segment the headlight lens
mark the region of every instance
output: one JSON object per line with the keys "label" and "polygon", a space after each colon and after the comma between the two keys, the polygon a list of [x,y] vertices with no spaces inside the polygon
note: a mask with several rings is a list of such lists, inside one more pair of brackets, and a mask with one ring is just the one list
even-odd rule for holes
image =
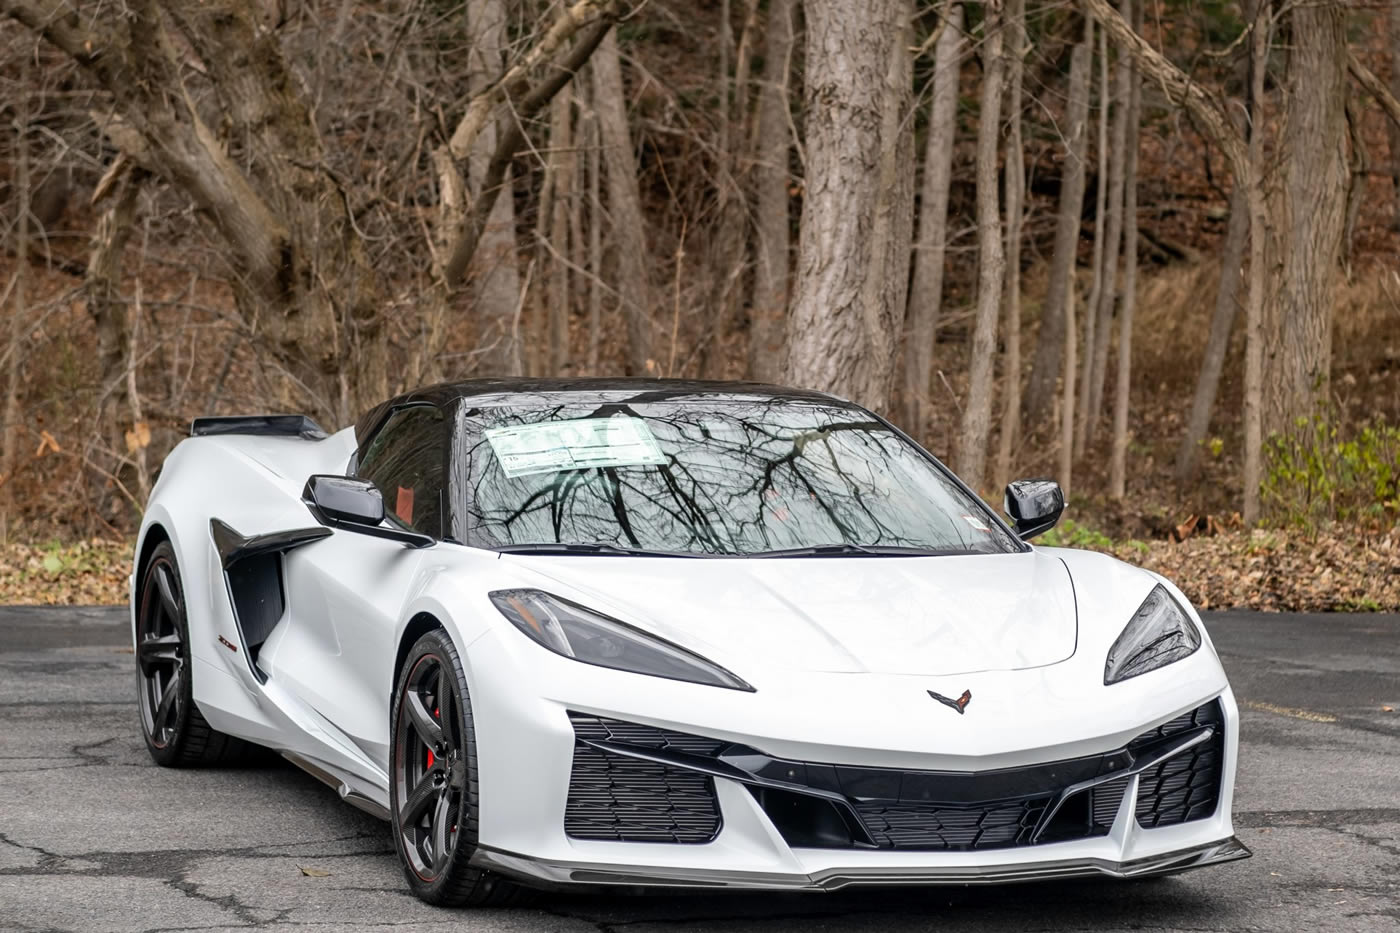
{"label": "headlight lens", "polygon": [[727,670],[687,650],[581,606],[538,590],[518,589],[491,592],[489,597],[503,615],[525,634],[547,649],[582,662],[635,673],[752,692],[754,688]]}
{"label": "headlight lens", "polygon": [[1165,666],[1188,656],[1197,650],[1201,643],[1200,633],[1183,610],[1159,583],[1149,594],[1110,649],[1105,663],[1104,684],[1110,685]]}

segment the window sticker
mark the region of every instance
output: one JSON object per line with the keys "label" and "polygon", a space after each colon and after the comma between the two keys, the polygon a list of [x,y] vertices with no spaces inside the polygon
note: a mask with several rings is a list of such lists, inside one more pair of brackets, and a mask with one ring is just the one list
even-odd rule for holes
{"label": "window sticker", "polygon": [[563,470],[664,464],[666,459],[645,421],[634,417],[616,415],[609,418],[591,418],[546,422],[506,427],[488,428],[484,432],[506,476],[515,477]]}
{"label": "window sticker", "polygon": [[965,514],[960,516],[974,529],[988,534],[991,530],[989,526],[985,524],[982,519],[973,515]]}

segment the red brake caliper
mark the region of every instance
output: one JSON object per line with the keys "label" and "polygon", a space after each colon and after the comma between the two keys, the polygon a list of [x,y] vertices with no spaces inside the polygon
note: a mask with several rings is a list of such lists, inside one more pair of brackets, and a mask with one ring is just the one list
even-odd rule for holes
{"label": "red brake caliper", "polygon": [[[427,751],[426,768],[432,768],[435,761],[434,753],[430,747]],[[440,718],[440,712],[438,708],[434,708],[434,716]]]}

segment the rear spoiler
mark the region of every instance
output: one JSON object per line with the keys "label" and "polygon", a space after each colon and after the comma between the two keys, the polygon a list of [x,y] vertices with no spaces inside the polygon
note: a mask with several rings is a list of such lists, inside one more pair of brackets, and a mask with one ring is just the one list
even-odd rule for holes
{"label": "rear spoiler", "polygon": [[196,417],[191,424],[190,433],[192,437],[219,435],[243,435],[299,437],[305,440],[320,440],[328,437],[327,432],[308,416],[300,414],[283,414],[279,415],[214,416]]}

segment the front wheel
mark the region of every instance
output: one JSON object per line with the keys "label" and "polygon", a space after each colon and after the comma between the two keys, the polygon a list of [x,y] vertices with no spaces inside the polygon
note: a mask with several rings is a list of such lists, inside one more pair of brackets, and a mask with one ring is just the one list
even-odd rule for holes
{"label": "front wheel", "polygon": [[500,906],[514,901],[521,890],[511,881],[468,864],[477,844],[479,810],[475,736],[469,695],[458,651],[445,631],[438,629],[424,634],[410,651],[396,686],[391,713],[391,816],[395,845],[411,891],[420,899],[439,906]]}

